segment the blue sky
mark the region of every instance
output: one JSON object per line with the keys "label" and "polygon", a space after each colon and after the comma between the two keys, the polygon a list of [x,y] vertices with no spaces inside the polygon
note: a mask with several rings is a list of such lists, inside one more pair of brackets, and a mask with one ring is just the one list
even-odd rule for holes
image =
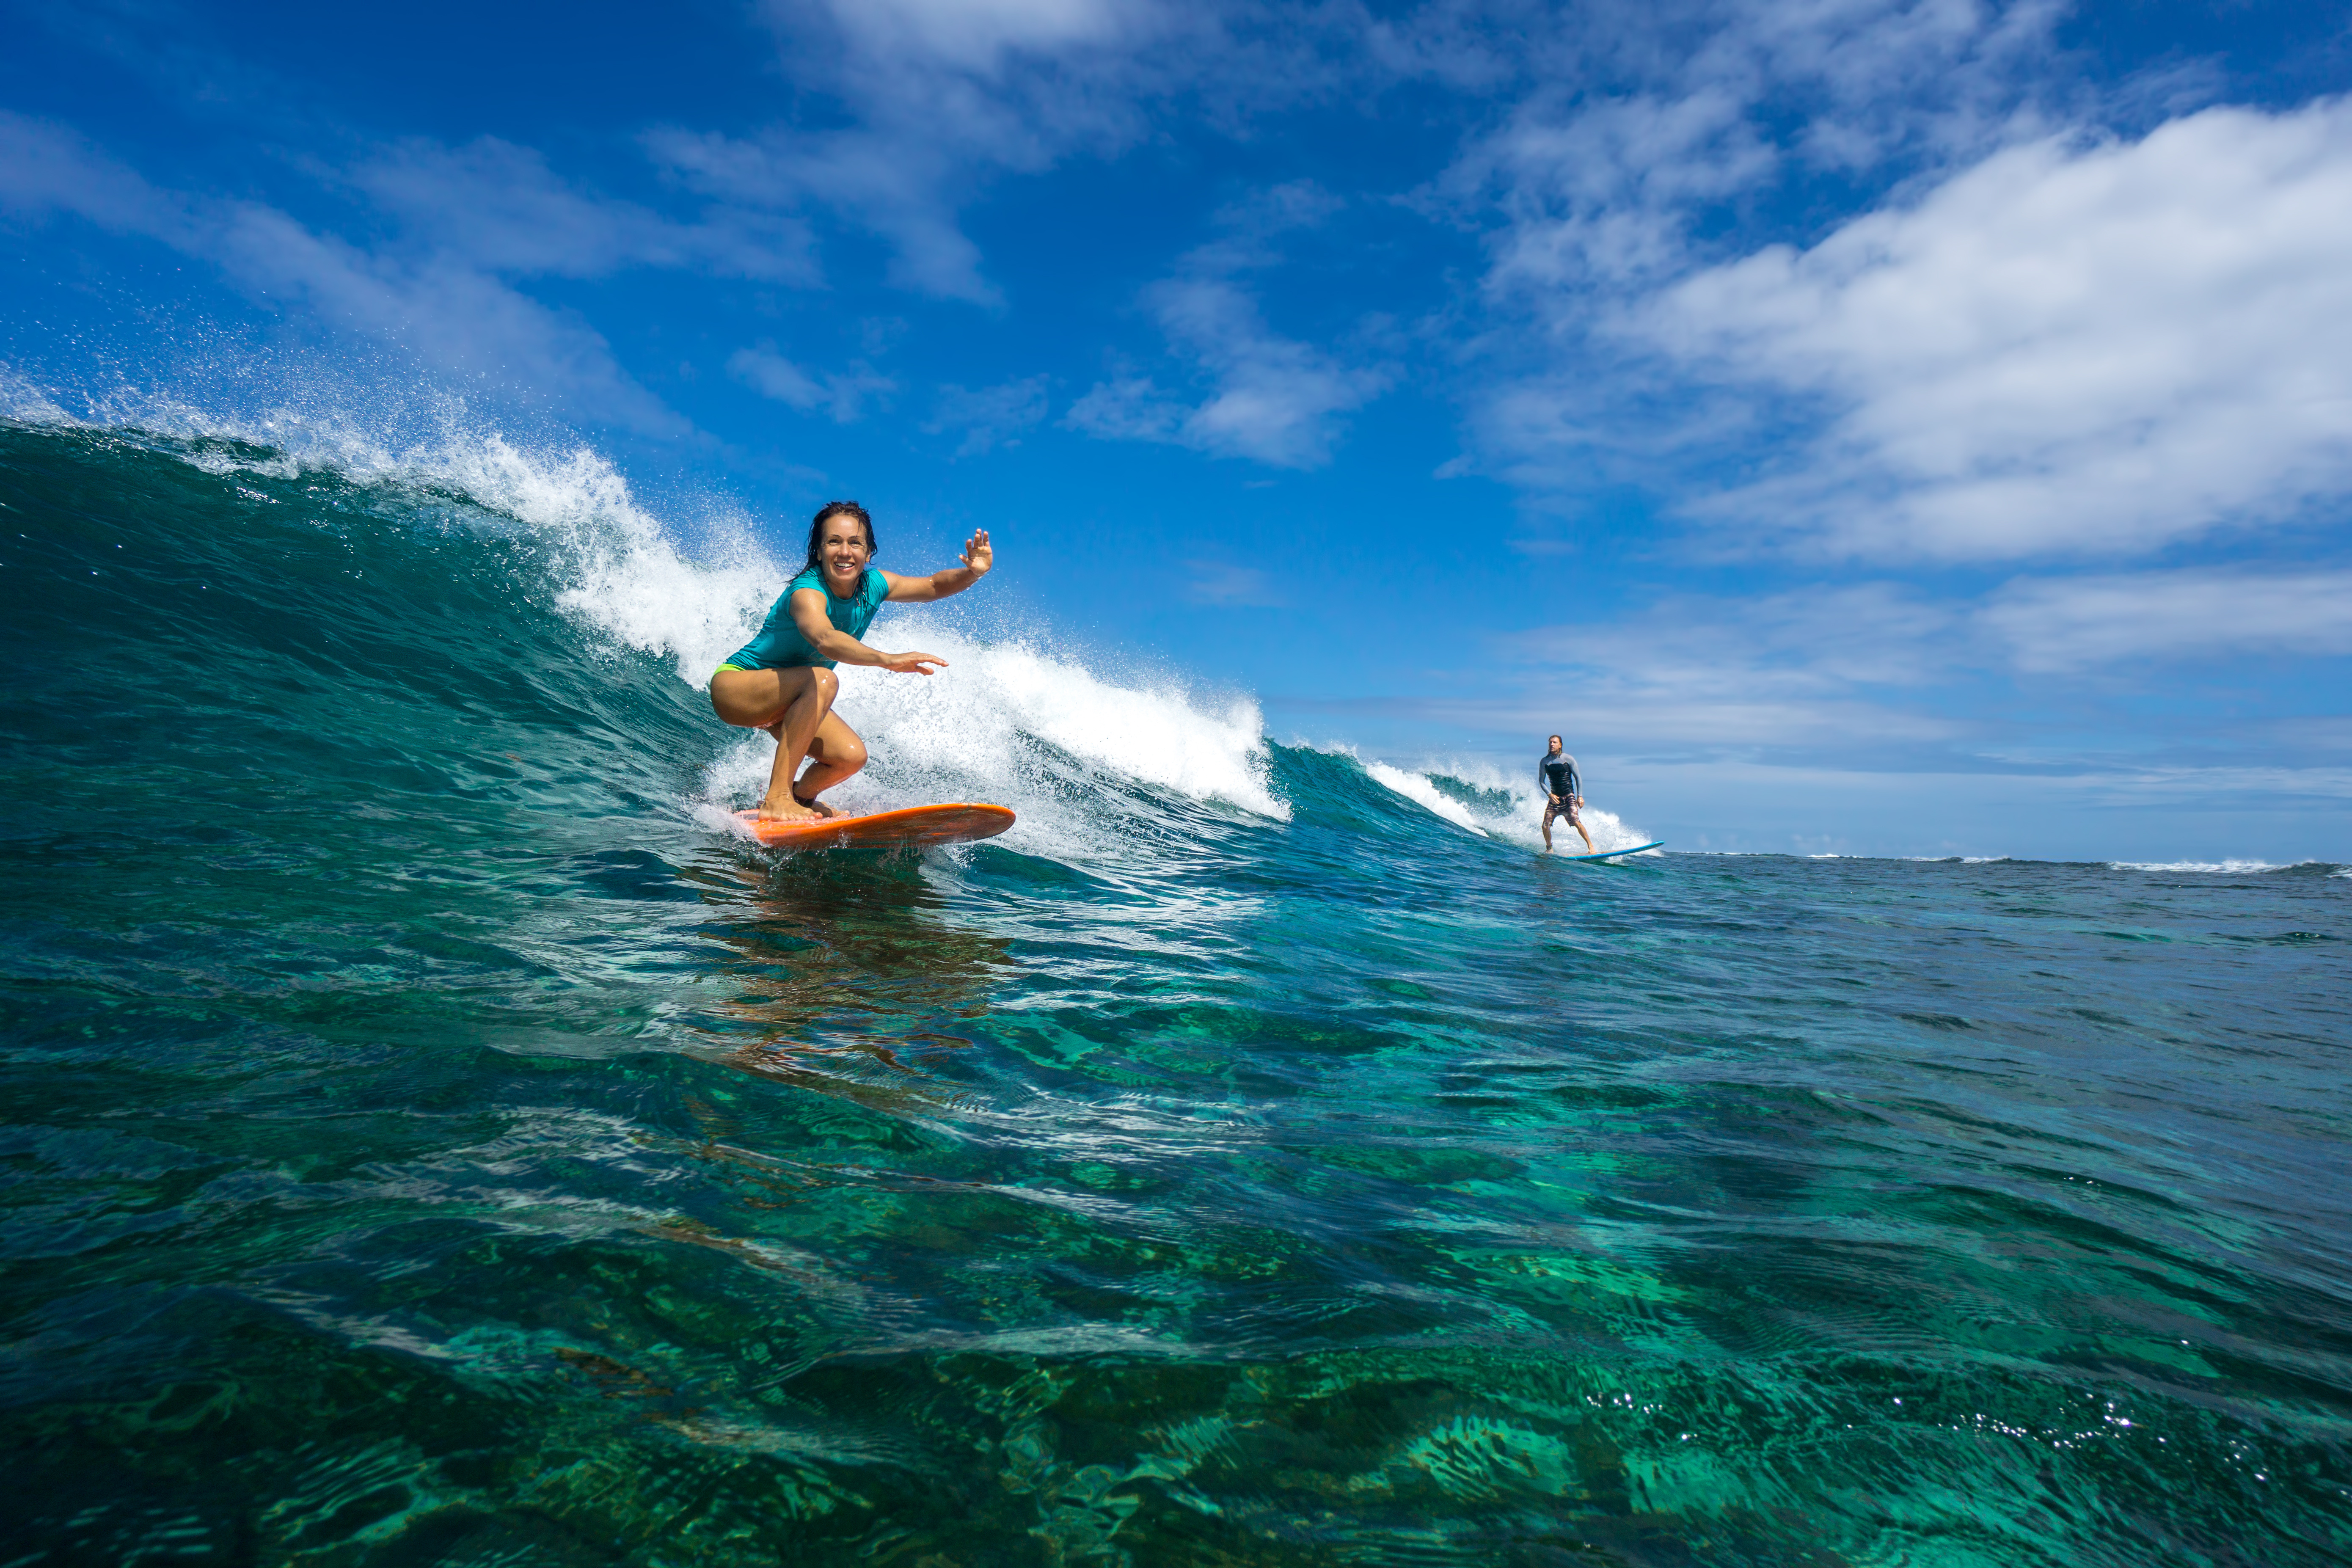
{"label": "blue sky", "polygon": [[1348,740],[1386,758],[1517,757],[1564,729],[1611,806],[1677,841],[1727,847],[2352,859],[2352,8],[2343,4],[1744,4],[1280,5],[1120,0],[698,1],[668,7],[414,5],[396,13],[167,4],[0,5],[0,358],[37,386],[103,392],[112,377],[205,400],[325,366],[354,399],[457,387],[486,420],[584,431],[650,499],[730,496],[789,537],[818,500],[855,494],[882,521],[887,564],[925,568],[973,524],[997,534],[994,612],[1089,651],[1255,692],[1277,739]]}

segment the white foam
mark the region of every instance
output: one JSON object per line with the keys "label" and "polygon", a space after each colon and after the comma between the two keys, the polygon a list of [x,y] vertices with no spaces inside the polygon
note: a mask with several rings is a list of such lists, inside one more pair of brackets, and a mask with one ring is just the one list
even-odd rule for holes
{"label": "white foam", "polygon": [[[1271,791],[1261,714],[1246,697],[1203,698],[1161,681],[1122,684],[1022,640],[987,642],[937,622],[920,606],[887,612],[866,636],[873,647],[937,652],[949,667],[929,678],[844,665],[835,710],[866,742],[871,761],[865,771],[827,794],[827,802],[853,814],[937,801],[982,800],[1012,806],[1021,820],[1003,841],[1008,847],[1076,863],[1128,860],[1150,850],[1136,835],[1144,823],[1165,823],[1164,796],[1287,821],[1291,807]],[[709,768],[705,782],[708,802],[749,805],[764,787],[773,758],[773,742],[761,736],[740,740]]]}
{"label": "white foam", "polygon": [[2231,874],[2258,873],[2284,868],[2276,864],[2254,860],[2231,859],[2217,862],[2184,861],[2163,863],[2108,862],[2108,868],[2113,869],[2180,873]]}
{"label": "white foam", "polygon": [[877,625],[872,635],[886,646],[901,645],[939,652],[950,667],[931,678],[902,676],[870,668],[843,668],[842,709],[864,714],[875,731],[888,740],[901,765],[929,771],[972,768],[979,757],[988,777],[1008,777],[1024,743],[1041,742],[1104,772],[1202,801],[1220,801],[1262,816],[1287,820],[1291,808],[1271,792],[1262,715],[1248,697],[1200,698],[1169,683],[1120,684],[1024,641],[982,643],[946,626],[922,625],[912,611]]}
{"label": "white foam", "polygon": [[1474,821],[1468,809],[1459,802],[1442,793],[1427,776],[1411,773],[1379,762],[1362,763],[1367,774],[1394,792],[1419,804],[1434,814],[1481,837],[1488,837],[1487,830]]}

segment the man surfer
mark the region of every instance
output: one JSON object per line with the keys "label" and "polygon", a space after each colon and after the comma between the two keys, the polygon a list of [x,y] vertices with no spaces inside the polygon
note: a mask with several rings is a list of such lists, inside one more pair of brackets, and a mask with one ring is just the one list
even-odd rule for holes
{"label": "man surfer", "polygon": [[[863,768],[868,754],[859,736],[832,710],[838,689],[837,661],[928,676],[948,661],[925,652],[884,653],[859,641],[883,602],[929,602],[965,591],[992,568],[992,552],[986,531],[974,531],[961,554],[962,565],[921,576],[902,576],[868,566],[877,548],[869,514],[855,501],[830,501],[819,510],[811,526],[805,566],[773,604],[757,637],[716,668],[709,686],[714,711],[728,724],[767,731],[778,742],[768,787],[758,810],[762,818],[804,819],[838,815],[815,797]],[[813,764],[796,779],[804,758]]]}
{"label": "man surfer", "polygon": [[1547,797],[1542,830],[1546,852],[1551,852],[1552,825],[1556,817],[1564,816],[1583,839],[1588,854],[1595,852],[1593,843],[1580,820],[1579,810],[1583,802],[1580,793],[1580,779],[1573,757],[1564,752],[1561,735],[1549,736],[1548,752],[1538,763],[1538,785]]}

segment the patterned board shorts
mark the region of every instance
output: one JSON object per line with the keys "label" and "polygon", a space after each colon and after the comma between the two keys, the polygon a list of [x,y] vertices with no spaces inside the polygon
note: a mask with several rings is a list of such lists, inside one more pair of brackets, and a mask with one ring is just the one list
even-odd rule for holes
{"label": "patterned board shorts", "polygon": [[1543,822],[1548,829],[1557,818],[1564,816],[1573,826],[1580,826],[1580,821],[1577,808],[1571,799],[1565,798],[1556,803],[1548,801]]}

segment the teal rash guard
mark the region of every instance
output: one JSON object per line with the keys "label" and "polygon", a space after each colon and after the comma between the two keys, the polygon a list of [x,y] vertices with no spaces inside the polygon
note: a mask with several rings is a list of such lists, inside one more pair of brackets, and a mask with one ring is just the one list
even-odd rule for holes
{"label": "teal rash guard", "polygon": [[888,594],[888,583],[880,570],[867,567],[853,597],[835,597],[818,567],[810,567],[793,579],[772,607],[757,637],[718,667],[721,669],[787,668],[799,667],[835,668],[837,661],[819,656],[793,620],[789,604],[794,593],[808,587],[824,595],[828,619],[835,628],[860,640]]}

